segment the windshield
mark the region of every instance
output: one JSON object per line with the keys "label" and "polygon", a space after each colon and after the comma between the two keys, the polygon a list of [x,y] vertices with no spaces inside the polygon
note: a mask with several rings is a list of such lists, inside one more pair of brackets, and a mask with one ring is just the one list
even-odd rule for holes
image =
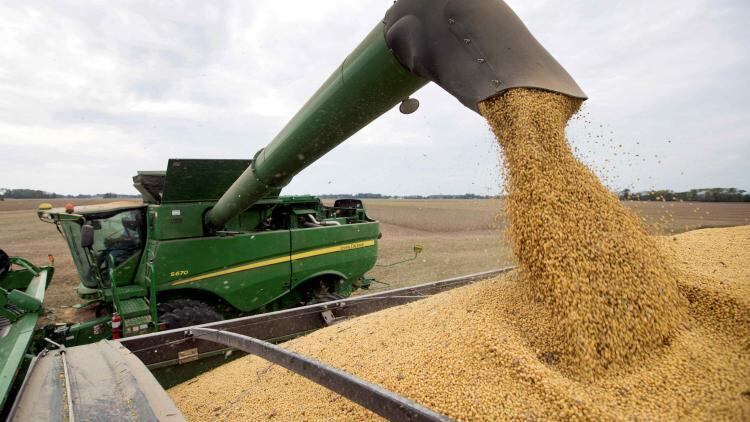
{"label": "windshield", "polygon": [[101,275],[102,283],[105,287],[109,287],[108,254],[114,258],[115,266],[118,267],[141,250],[145,239],[144,213],[142,209],[130,209],[105,218],[92,219],[87,221],[94,229],[94,242],[89,253],[81,245],[81,222],[72,220],[62,221],[59,226],[67,241],[75,264],[84,285],[89,288],[97,288],[99,284],[98,275]]}
{"label": "windshield", "polygon": [[71,220],[61,221],[59,226],[70,248],[74,263],[84,285],[93,288],[97,287],[97,279],[91,267],[87,258],[86,252],[81,246],[81,237],[80,233],[81,229],[79,222]]}
{"label": "windshield", "polygon": [[135,209],[122,212],[107,218],[91,220],[91,224],[95,229],[94,242],[92,246],[98,269],[99,267],[103,277],[107,279],[107,256],[112,255],[115,261],[115,266],[118,266],[137,253],[142,248],[143,240],[143,213],[141,209]]}

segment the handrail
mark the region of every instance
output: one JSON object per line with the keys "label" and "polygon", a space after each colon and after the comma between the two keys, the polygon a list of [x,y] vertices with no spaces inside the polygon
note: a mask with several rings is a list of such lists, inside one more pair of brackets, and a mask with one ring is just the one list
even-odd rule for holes
{"label": "handrail", "polygon": [[112,254],[107,254],[107,268],[110,281],[110,285],[112,293],[113,300],[115,307],[116,311],[122,314],[122,310],[120,306],[120,302],[119,297],[117,290],[117,286],[115,274],[115,270],[114,272],[116,262]]}
{"label": "handrail", "polygon": [[22,258],[18,257],[10,257],[10,263],[14,264],[24,268],[29,271],[35,276],[36,276],[40,273],[41,269],[32,264],[28,261]]}

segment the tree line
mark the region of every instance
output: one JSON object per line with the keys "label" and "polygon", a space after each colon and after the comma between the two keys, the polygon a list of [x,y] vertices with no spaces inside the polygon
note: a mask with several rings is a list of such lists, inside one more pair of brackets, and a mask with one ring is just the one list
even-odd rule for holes
{"label": "tree line", "polygon": [[750,202],[750,195],[744,190],[733,188],[705,188],[703,189],[693,189],[683,192],[677,192],[670,190],[657,190],[637,192],[633,192],[627,188],[619,193],[620,199],[627,200],[656,201],[680,201],[703,202]]}
{"label": "tree line", "polygon": [[[735,188],[706,188],[702,189],[693,189],[683,192],[676,192],[672,190],[655,190],[635,192],[628,189],[618,192],[620,199],[627,200],[656,201],[678,201],[709,202],[750,202],[750,195],[747,191]],[[133,195],[119,194],[111,192],[95,194],[89,194],[67,195],[39,190],[25,189],[0,189],[0,198],[25,199],[53,199],[64,198],[77,199],[100,198],[108,199],[115,198],[139,198],[139,195]],[[492,195],[479,195],[470,193],[460,194],[414,195],[391,195],[375,193],[362,193],[346,194],[323,194],[318,196],[323,199],[355,198],[360,199],[488,199],[496,199],[500,196]]]}
{"label": "tree line", "polygon": [[48,192],[40,190],[26,189],[0,189],[0,197],[11,199],[53,199],[66,198],[77,199],[100,198],[110,199],[113,198],[123,198],[125,197],[132,198],[141,197],[138,195],[128,195],[113,193],[112,192],[95,194],[86,194],[70,195],[60,194],[53,192]]}
{"label": "tree line", "polygon": [[350,194],[346,193],[344,194],[322,194],[317,196],[323,199],[337,199],[344,198],[367,199],[495,199],[500,197],[498,196],[478,195],[469,193],[454,195],[445,194],[427,195],[387,195],[375,193],[362,193]]}

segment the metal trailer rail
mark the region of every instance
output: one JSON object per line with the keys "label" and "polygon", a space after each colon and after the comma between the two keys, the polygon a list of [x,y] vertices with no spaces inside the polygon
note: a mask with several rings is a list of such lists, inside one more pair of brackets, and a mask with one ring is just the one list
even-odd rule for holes
{"label": "metal trailer rail", "polygon": [[439,422],[452,421],[448,417],[420,405],[404,397],[341,370],[267,342],[246,336],[219,330],[207,328],[192,328],[189,335],[198,336],[205,340],[231,347],[262,358],[296,373],[343,396],[356,403],[391,421]]}
{"label": "metal trailer rail", "polygon": [[[330,302],[206,324],[197,327],[217,330],[234,333],[265,341],[276,342],[302,335],[346,319],[368,314],[392,307],[416,301],[435,294],[508,272],[516,268],[511,266],[499,269],[412,286],[343,299]],[[204,339],[199,336],[186,336],[189,330],[184,328],[126,338],[118,341],[142,361],[151,370],[191,362],[199,359],[218,355],[229,350],[225,345]]]}

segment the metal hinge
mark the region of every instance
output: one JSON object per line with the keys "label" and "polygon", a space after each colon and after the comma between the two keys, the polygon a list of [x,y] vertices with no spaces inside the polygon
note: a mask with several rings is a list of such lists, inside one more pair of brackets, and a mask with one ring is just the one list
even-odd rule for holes
{"label": "metal hinge", "polygon": [[344,320],[348,318],[346,317],[335,317],[331,310],[326,310],[320,313],[326,325],[328,326],[336,324],[343,321],[341,320]]}
{"label": "metal hinge", "polygon": [[193,348],[178,352],[178,364],[182,365],[183,364],[198,360],[199,356],[197,348]]}

